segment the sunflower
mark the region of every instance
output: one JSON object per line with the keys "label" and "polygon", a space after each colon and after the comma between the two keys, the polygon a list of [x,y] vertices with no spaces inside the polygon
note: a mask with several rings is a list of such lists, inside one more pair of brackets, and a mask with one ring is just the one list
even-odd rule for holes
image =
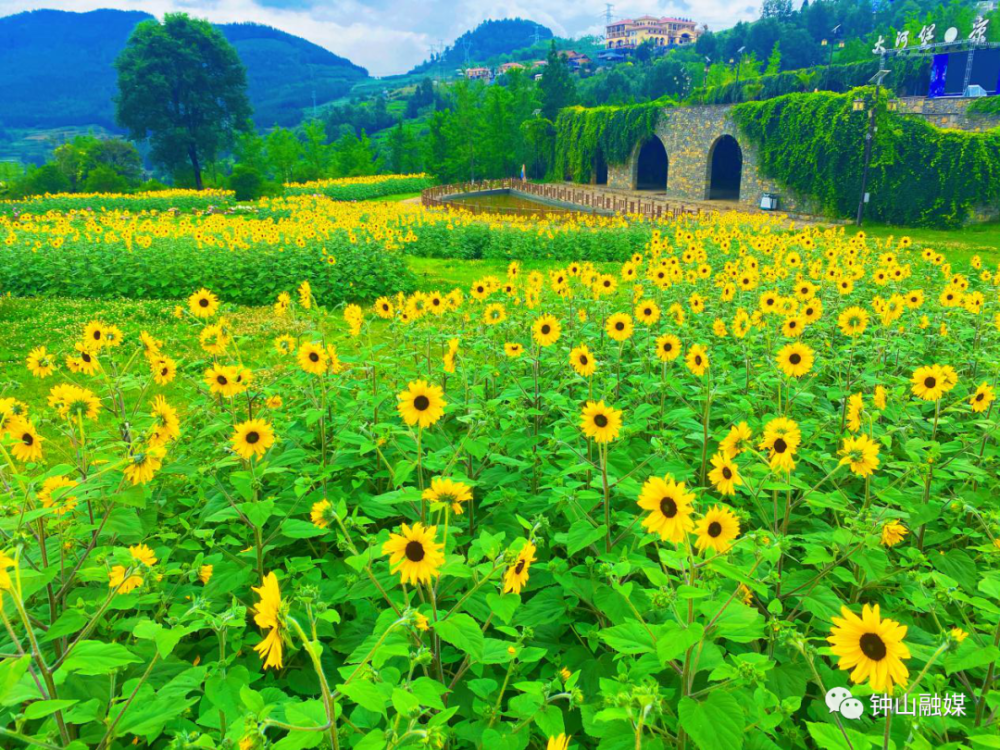
{"label": "sunflower", "polygon": [[570,364],[577,374],[586,377],[593,375],[596,370],[597,362],[595,358],[586,345],[581,345],[570,351]]}
{"label": "sunflower", "polygon": [[878,603],[873,606],[865,604],[860,618],[845,606],[841,608],[842,618],[832,617],[834,625],[827,640],[831,645],[831,652],[840,658],[838,666],[841,670],[851,670],[850,680],[856,684],[868,680],[873,691],[879,693],[892,693],[895,684],[906,686],[910,674],[902,661],[910,658],[910,651],[903,641],[908,628],[892,620],[881,618]]}
{"label": "sunflower", "polygon": [[14,417],[7,426],[8,432],[15,442],[11,449],[11,453],[15,459],[24,463],[41,460],[43,454],[42,445],[44,438],[39,436],[32,422],[25,417]]}
{"label": "sunflower", "polygon": [[873,400],[876,408],[880,410],[886,410],[886,405],[887,393],[885,388],[879,384],[875,389]]}
{"label": "sunflower", "polygon": [[203,585],[207,585],[212,577],[214,570],[214,566],[211,564],[204,564],[199,567],[198,578]]}
{"label": "sunflower", "polygon": [[419,425],[420,429],[429,427],[438,421],[444,413],[444,407],[448,404],[444,399],[443,390],[438,386],[429,384],[423,380],[411,381],[405,390],[398,394],[398,411],[408,426]]}
{"label": "sunflower", "polygon": [[150,365],[154,380],[159,385],[165,385],[170,383],[176,376],[177,368],[176,361],[169,357],[163,356],[153,361]]}
{"label": "sunflower", "polygon": [[310,514],[310,520],[317,528],[324,529],[329,526],[330,516],[330,512],[332,508],[332,504],[325,497],[323,500],[315,502],[311,507]]}
{"label": "sunflower", "polygon": [[865,330],[867,326],[869,318],[869,313],[862,308],[853,306],[844,310],[838,317],[838,325],[844,335],[851,337],[856,337],[861,335]]}
{"label": "sunflower", "polygon": [[390,533],[390,539],[382,546],[382,554],[389,555],[390,571],[401,573],[401,583],[406,584],[429,583],[432,577],[438,577],[440,567],[444,564],[445,560],[441,545],[435,541],[436,526],[425,527],[419,522],[410,527],[402,523],[400,534]]}
{"label": "sunflower", "polygon": [[109,588],[114,590],[118,593],[125,594],[129,593],[143,584],[143,579],[140,575],[132,574],[126,575],[128,571],[124,566],[117,565],[112,567],[108,574],[109,578]]}
{"label": "sunflower", "polygon": [[154,419],[153,433],[150,441],[151,445],[161,446],[176,440],[180,435],[180,422],[175,408],[169,404],[162,395],[157,395],[153,402],[152,415]]}
{"label": "sunflower", "polygon": [[73,373],[82,373],[88,375],[92,375],[99,371],[100,367],[99,361],[91,349],[91,346],[85,342],[78,342],[73,346],[78,353],[76,357],[66,356],[66,362],[67,366]]}
{"label": "sunflower", "polygon": [[250,587],[261,598],[253,609],[255,625],[268,632],[264,639],[253,648],[263,661],[263,669],[283,667],[283,649],[286,633],[285,610],[278,581],[273,571],[265,575],[260,587]]}
{"label": "sunflower", "polygon": [[221,365],[214,365],[205,372],[204,379],[212,394],[222,396],[226,398],[232,398],[245,390],[245,386],[241,383],[239,370],[235,366]]}
{"label": "sunflower", "polygon": [[586,437],[591,438],[598,443],[608,443],[617,438],[622,425],[622,412],[604,404],[603,400],[598,402],[588,401],[582,410],[581,419],[581,426]]}
{"label": "sunflower", "polygon": [[634,329],[632,318],[628,314],[622,313],[615,313],[608,318],[605,325],[605,329],[608,336],[615,341],[622,342],[628,339],[632,336]]}
{"label": "sunflower", "polygon": [[664,362],[671,361],[677,358],[681,353],[681,344],[679,338],[673,335],[667,334],[657,338],[656,343],[656,354],[659,359]]}
{"label": "sunflower", "polygon": [[636,305],[634,310],[636,318],[645,325],[650,326],[655,324],[660,319],[661,313],[660,309],[654,301],[650,300],[643,300]]}
{"label": "sunflower", "polygon": [[684,540],[686,534],[690,532],[694,526],[692,518],[694,493],[687,490],[684,482],[676,482],[672,475],[668,474],[663,477],[652,477],[644,483],[637,501],[640,508],[651,512],[641,523],[649,532],[658,534],[662,540],[677,544]]}
{"label": "sunflower", "polygon": [[390,319],[394,317],[395,312],[393,304],[388,297],[382,296],[377,299],[374,304],[374,309],[378,317],[384,319]]}
{"label": "sunflower", "polygon": [[857,393],[849,396],[846,414],[846,418],[847,428],[849,432],[855,433],[859,431],[861,427],[861,417],[864,412],[864,402],[862,393]]}
{"label": "sunflower", "polygon": [[504,351],[507,357],[512,358],[518,358],[523,354],[524,348],[520,343],[513,342],[509,342],[504,344]]}
{"label": "sunflower", "polygon": [[908,533],[908,529],[901,523],[894,519],[885,523],[882,527],[880,540],[882,545],[888,547],[892,547],[900,543]]}
{"label": "sunflower", "polygon": [[720,451],[730,458],[734,458],[749,448],[752,440],[752,432],[746,421],[742,421],[737,425],[733,425],[727,435],[720,443]]}
{"label": "sunflower", "polygon": [[918,367],[911,379],[913,395],[926,401],[937,401],[943,396],[947,389],[945,374],[938,365]]}
{"label": "sunflower", "polygon": [[83,341],[86,346],[94,352],[105,346],[105,333],[106,329],[103,323],[99,321],[92,321],[86,325],[83,336]]}
{"label": "sunflower", "polygon": [[276,440],[272,427],[267,421],[260,419],[252,419],[235,426],[232,438],[232,446],[234,451],[245,460],[249,460],[253,457],[261,458]]}
{"label": "sunflower", "polygon": [[48,377],[54,373],[56,368],[55,361],[47,352],[46,347],[40,346],[31,350],[27,358],[26,363],[28,370],[34,377],[42,379]]}
{"label": "sunflower", "polygon": [[153,550],[144,544],[129,546],[129,551],[130,555],[134,561],[148,567],[154,566],[158,561]]}
{"label": "sunflower", "polygon": [[695,545],[699,552],[703,552],[710,548],[721,554],[727,552],[732,545],[732,541],[739,535],[740,529],[739,522],[736,516],[727,508],[719,506],[713,506],[698,522],[695,529],[696,538]]}
{"label": "sunflower", "polygon": [[276,337],[273,342],[274,348],[279,354],[291,354],[295,349],[295,338],[289,335],[286,334]]}
{"label": "sunflower", "polygon": [[686,355],[685,362],[689,370],[695,375],[699,377],[703,376],[709,368],[709,359],[706,349],[701,344],[695,344],[690,347]]}
{"label": "sunflower", "polygon": [[163,448],[151,445],[145,449],[137,445],[129,454],[123,472],[126,478],[135,486],[146,484],[152,480],[156,473],[162,466],[162,462],[165,452]]}
{"label": "sunflower", "polygon": [[792,420],[782,417],[771,420],[765,427],[763,438],[759,444],[759,448],[769,450],[769,466],[776,471],[791,472],[795,466],[794,456],[801,442],[801,433],[797,424]]}
{"label": "sunflower", "polygon": [[543,347],[547,347],[555,343],[559,339],[561,332],[561,326],[557,319],[552,315],[546,314],[539,317],[532,325],[533,338],[538,345]]}
{"label": "sunflower", "polygon": [[[45,479],[38,493],[38,498],[44,508],[54,508],[55,515],[63,515],[73,510],[77,504],[77,496],[69,494],[69,490],[78,486],[78,482],[63,475],[57,475]],[[52,497],[54,492],[56,496]]]}
{"label": "sunflower", "polygon": [[515,562],[509,566],[504,576],[503,594],[512,592],[519,595],[529,579],[529,570],[532,563],[536,561],[535,555],[536,547],[532,542],[528,541],[518,554]]}
{"label": "sunflower", "polygon": [[491,303],[486,306],[483,315],[483,322],[487,325],[495,325],[503,322],[507,317],[506,309],[502,303]]}
{"label": "sunflower", "polygon": [[808,345],[799,342],[786,345],[778,352],[777,361],[779,367],[786,376],[799,378],[808,373],[812,368],[814,361],[814,352]]}
{"label": "sunflower", "polygon": [[547,743],[546,750],[568,750],[571,737],[564,734],[563,732],[558,735],[549,737]]}
{"label": "sunflower", "polygon": [[839,452],[842,457],[840,465],[848,465],[853,473],[861,477],[867,477],[874,473],[880,462],[878,457],[879,451],[879,445],[865,434],[855,437],[846,437]]}
{"label": "sunflower", "polygon": [[300,305],[307,310],[311,308],[313,299],[313,295],[311,290],[311,286],[308,280],[304,280],[297,289]]}
{"label": "sunflower", "polygon": [[219,301],[216,295],[204,287],[190,296],[188,300],[188,305],[189,309],[194,316],[200,318],[208,318],[215,314],[219,306]]}
{"label": "sunflower", "polygon": [[463,514],[463,503],[469,502],[473,499],[472,489],[466,484],[442,477],[436,477],[431,480],[431,485],[424,490],[422,495],[423,499],[433,503],[439,503],[450,505],[453,512],[458,515]]}
{"label": "sunflower", "polygon": [[740,476],[738,467],[734,461],[723,452],[718,452],[711,458],[711,463],[714,468],[708,473],[708,478],[722,495],[736,495],[735,487],[744,484]]}
{"label": "sunflower", "polygon": [[981,413],[987,410],[996,397],[994,391],[991,386],[984,382],[978,386],[977,390],[970,398],[970,404],[973,412]]}
{"label": "sunflower", "polygon": [[327,356],[321,344],[309,342],[305,342],[298,348],[297,358],[299,365],[303,371],[315,375],[323,375],[326,371],[328,364]]}

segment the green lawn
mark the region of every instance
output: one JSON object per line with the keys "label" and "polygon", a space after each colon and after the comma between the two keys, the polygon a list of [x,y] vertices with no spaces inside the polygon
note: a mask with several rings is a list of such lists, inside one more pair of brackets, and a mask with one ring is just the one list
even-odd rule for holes
{"label": "green lawn", "polygon": [[958,230],[950,230],[891,226],[875,224],[865,224],[863,229],[870,236],[880,238],[910,236],[916,246],[929,246],[956,261],[965,261],[978,253],[986,263],[1000,263],[1000,223],[973,224]]}

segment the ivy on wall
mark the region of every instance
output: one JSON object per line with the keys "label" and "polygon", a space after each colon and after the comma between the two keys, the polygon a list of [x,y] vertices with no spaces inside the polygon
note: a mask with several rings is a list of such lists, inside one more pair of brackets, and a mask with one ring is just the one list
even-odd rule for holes
{"label": "ivy on wall", "polygon": [[636,145],[650,137],[654,131],[664,108],[672,105],[658,101],[633,106],[571,107],[561,110],[555,124],[556,134],[554,177],[558,179],[568,178],[580,183],[589,182],[600,157],[608,164],[622,164],[628,161]]}
{"label": "ivy on wall", "polygon": [[[853,216],[858,206],[869,110],[875,103],[878,130],[874,136],[868,186],[871,198],[865,213],[870,219],[893,224],[952,227],[963,224],[976,208],[1000,209],[1000,128],[981,133],[939,129],[920,118],[887,111],[888,94],[884,89],[876,104],[873,87],[863,87],[841,94],[827,92],[790,94],[772,99],[736,105],[731,112],[743,136],[756,147],[761,172],[801,195],[815,198],[827,212],[839,216]],[[852,101],[864,97],[865,112],[853,112]]]}
{"label": "ivy on wall", "polygon": [[967,110],[968,114],[985,117],[993,117],[1000,116],[1000,96],[990,96],[977,99],[970,104]]}

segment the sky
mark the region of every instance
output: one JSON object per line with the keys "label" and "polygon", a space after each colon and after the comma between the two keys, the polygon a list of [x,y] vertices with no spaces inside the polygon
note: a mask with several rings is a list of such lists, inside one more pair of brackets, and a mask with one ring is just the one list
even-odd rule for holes
{"label": "sky", "polygon": [[[521,17],[536,21],[552,29],[557,35],[570,37],[603,33],[605,4],[599,0],[363,0],[147,0],[0,0],[0,16],[41,8],[84,12],[100,8],[144,11],[160,17],[164,12],[181,11],[218,23],[253,22],[265,24],[302,37],[367,68],[372,75],[401,74],[428,57],[433,45],[451,44],[455,38],[487,18]],[[621,0],[613,4],[613,18],[633,17],[644,14],[686,17],[715,29],[726,28],[741,20],[752,20],[759,15],[759,0]]]}

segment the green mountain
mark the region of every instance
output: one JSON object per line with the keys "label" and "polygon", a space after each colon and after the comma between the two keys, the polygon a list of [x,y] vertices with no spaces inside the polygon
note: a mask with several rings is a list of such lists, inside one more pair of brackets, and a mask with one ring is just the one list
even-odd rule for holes
{"label": "green mountain", "polygon": [[536,42],[550,40],[554,33],[546,27],[529,20],[518,18],[510,19],[488,20],[457,38],[453,44],[440,53],[436,53],[428,60],[415,67],[410,73],[415,74],[427,71],[434,68],[455,68],[464,67],[467,61],[471,64],[531,46]]}
{"label": "green mountain", "polygon": [[[153,17],[143,12],[104,10],[81,13],[46,10],[37,10],[0,18],[0,128],[25,129],[49,129],[76,126],[97,126],[115,130],[113,98],[117,90],[113,61],[124,46],[135,24]],[[248,23],[217,26],[236,49],[248,71],[248,91],[259,127],[298,124],[316,96],[318,103],[345,95],[355,83],[368,78],[367,70],[313,43],[270,27]]]}

